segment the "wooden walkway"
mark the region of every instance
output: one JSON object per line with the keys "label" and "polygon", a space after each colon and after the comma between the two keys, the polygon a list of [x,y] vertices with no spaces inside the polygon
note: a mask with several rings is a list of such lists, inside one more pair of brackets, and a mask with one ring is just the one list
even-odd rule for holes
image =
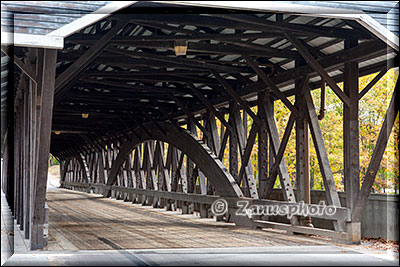
{"label": "wooden walkway", "polygon": [[324,245],[328,244],[320,240],[302,236],[290,236],[278,232],[263,230],[256,230],[240,228],[231,223],[217,222],[213,219],[201,219],[193,215],[182,215],[178,211],[172,212],[113,199],[104,198],[100,195],[90,194],[63,189],[53,188],[47,192],[47,201],[49,208],[49,241],[48,250],[93,250],[126,249],[181,248],[261,247],[270,246]]}

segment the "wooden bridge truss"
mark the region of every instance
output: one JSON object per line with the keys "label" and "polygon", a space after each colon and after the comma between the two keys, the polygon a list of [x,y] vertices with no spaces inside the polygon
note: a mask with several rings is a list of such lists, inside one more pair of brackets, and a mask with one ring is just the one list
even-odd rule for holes
{"label": "wooden bridge truss", "polygon": [[[359,242],[361,237],[360,220],[398,111],[398,82],[394,92],[365,177],[360,186],[358,136],[358,102],[394,64],[394,58],[360,67],[358,63],[397,52],[364,28],[351,21],[312,16],[306,23],[293,22],[304,16],[268,13],[258,15],[237,13],[200,15],[186,14],[129,14],[129,10],[123,14],[115,14],[92,25],[65,39],[64,49],[2,47],[2,51],[15,61],[15,77],[11,90],[14,108],[13,126],[9,126],[3,152],[4,167],[2,183],[18,224],[30,240],[32,250],[46,245],[43,228],[46,223],[45,200],[49,151],[61,162],[61,187],[84,191],[169,210],[181,209],[183,213],[199,212],[201,217],[210,218],[210,205],[221,196],[230,203],[229,214],[216,218],[247,227],[272,227],[300,233],[325,235],[349,242]],[[289,205],[303,201],[310,205],[308,167],[309,130],[316,150],[328,204],[336,206],[337,212],[333,216],[315,215],[333,222],[334,230],[307,227],[305,218],[295,217],[287,224],[235,215],[235,200],[246,199],[255,204]],[[324,87],[326,82],[344,104],[344,158],[346,205],[340,203],[311,92],[314,89]],[[283,156],[294,127],[296,138],[296,194]],[[282,101],[291,112],[282,139],[274,117],[274,101]],[[359,76],[379,71],[380,75],[360,91],[358,85]],[[269,199],[278,176],[285,202]],[[174,42],[184,40],[187,45],[187,57],[174,56]],[[250,162],[251,151],[258,141],[257,177]],[[322,50],[336,44],[344,44],[337,52],[325,54]],[[311,45],[312,41],[323,37],[330,41],[318,46]],[[224,151],[229,147],[228,166],[224,165]],[[262,45],[252,41],[262,38],[272,39]],[[336,84],[344,81],[344,91]],[[287,99],[294,94],[294,104]]]}

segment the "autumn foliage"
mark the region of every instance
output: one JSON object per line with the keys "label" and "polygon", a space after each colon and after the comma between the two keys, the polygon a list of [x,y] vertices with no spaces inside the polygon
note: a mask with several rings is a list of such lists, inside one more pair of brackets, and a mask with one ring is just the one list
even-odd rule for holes
{"label": "autumn foliage", "polygon": [[[387,110],[399,74],[398,68],[388,71],[369,91],[359,102],[359,127],[360,134],[359,138],[360,152],[360,174],[361,184],[366,171]],[[344,191],[343,154],[343,104],[331,89],[327,86],[326,91],[325,117],[320,122],[321,127],[332,171],[338,191]],[[399,182],[399,116],[397,115],[394,126],[373,187],[373,192],[380,193],[391,193],[398,194]],[[312,189],[323,189],[323,183],[314,146],[310,134],[310,176]],[[294,126],[284,155],[293,186],[295,186],[295,161],[296,157],[295,150],[295,128]],[[281,139],[282,138],[290,113],[284,104],[280,101],[275,101],[274,107],[275,111],[275,117]],[[258,143],[256,139],[251,156],[251,160],[255,177],[257,177],[257,161]],[[377,73],[369,75],[359,78],[359,92],[378,74]],[[312,95],[317,114],[319,113],[320,101],[320,89],[312,91]],[[229,167],[229,149],[227,145],[224,157],[224,164]],[[248,134],[251,128],[252,120],[249,116],[248,121]],[[288,99],[294,104],[294,96]],[[257,114],[257,107],[252,107],[253,111]],[[278,178],[275,187],[279,187],[279,180]],[[338,86],[343,89],[343,82]],[[220,121],[217,121],[219,127],[221,126]]]}

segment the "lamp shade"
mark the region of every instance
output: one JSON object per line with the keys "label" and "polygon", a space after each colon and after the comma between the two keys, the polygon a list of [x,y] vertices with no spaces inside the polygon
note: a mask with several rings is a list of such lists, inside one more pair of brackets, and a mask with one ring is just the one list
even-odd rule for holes
{"label": "lamp shade", "polygon": [[175,41],[174,45],[175,55],[178,56],[182,55],[186,55],[187,49],[187,41],[183,40],[179,40]]}

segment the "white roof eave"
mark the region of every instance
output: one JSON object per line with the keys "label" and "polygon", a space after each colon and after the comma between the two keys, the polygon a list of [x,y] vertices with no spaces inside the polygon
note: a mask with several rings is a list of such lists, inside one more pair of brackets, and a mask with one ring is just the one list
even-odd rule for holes
{"label": "white roof eave", "polygon": [[64,38],[59,36],[55,36],[39,35],[19,33],[5,32],[1,31],[1,45],[7,46],[12,45],[22,47],[46,48],[53,49],[64,49]]}
{"label": "white roof eave", "polygon": [[[342,19],[347,19],[356,21],[396,51],[399,51],[399,38],[394,34],[368,15],[361,11],[357,11],[346,9],[312,6],[306,6],[299,4],[282,3],[270,1],[151,1],[155,2],[206,7],[237,9],[257,11],[265,11],[289,13],[298,15],[313,16]],[[63,39],[82,29],[95,23],[109,16],[113,13],[136,3],[140,1],[113,1],[113,2],[62,27],[46,35],[35,35],[40,41],[33,44],[26,43],[27,38],[14,34],[14,36],[9,35],[5,36],[2,31],[2,44],[6,44],[3,40],[6,39],[8,44],[13,44],[16,46],[21,46],[46,47],[41,38],[51,38],[55,43],[54,48],[61,49],[63,45]]]}
{"label": "white roof eave", "polygon": [[345,19],[357,21],[361,25],[367,29],[376,36],[398,52],[399,50],[399,38],[393,33],[367,14],[362,11],[339,8],[335,8],[305,5],[298,4],[282,3],[271,1],[152,1],[155,2],[188,5],[207,7],[224,8],[232,9],[232,8],[255,11],[264,11],[291,13],[295,15],[314,16],[341,19]]}

